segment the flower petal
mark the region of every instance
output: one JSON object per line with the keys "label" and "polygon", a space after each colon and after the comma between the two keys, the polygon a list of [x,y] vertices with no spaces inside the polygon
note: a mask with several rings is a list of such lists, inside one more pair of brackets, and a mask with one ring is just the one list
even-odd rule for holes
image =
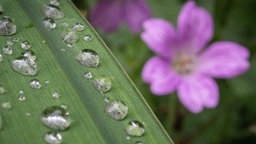
{"label": "flower petal", "polygon": [[146,20],[143,24],[143,27],[145,30],[141,35],[142,40],[151,48],[151,50],[158,54],[160,56],[166,59],[170,59],[171,55],[171,50],[174,43],[175,31],[172,25],[166,21],[161,19],[148,19],[150,20]]}
{"label": "flower petal", "polygon": [[142,77],[144,81],[151,84],[151,92],[157,95],[164,95],[170,93],[174,91],[178,85],[180,81],[180,77],[175,73],[170,68],[168,63],[157,57],[154,57],[150,59],[145,65],[142,72]]}
{"label": "flower petal", "polygon": [[106,32],[110,32],[116,29],[120,23],[124,14],[123,12],[122,3],[114,0],[100,0],[96,5],[91,11],[90,16],[90,20],[92,24],[93,25],[101,29]]}
{"label": "flower petal", "polygon": [[127,22],[128,25],[130,29],[134,32],[138,32],[142,30],[142,24],[145,20],[150,18],[151,16],[151,12],[148,6],[144,0],[129,0],[131,1],[126,1],[125,6],[124,4],[125,10],[125,15]]}
{"label": "flower petal", "polygon": [[243,73],[247,70],[248,70],[250,64],[249,63],[247,59],[249,57],[249,53],[247,49],[244,47],[238,44],[231,42],[216,42],[211,45],[203,54],[198,60],[198,71],[209,75],[214,77],[221,78],[228,78],[236,76]]}
{"label": "flower petal", "polygon": [[194,76],[192,77],[187,79],[183,79],[185,80],[181,82],[178,88],[178,95],[180,100],[184,106],[192,112],[194,113],[198,113],[202,111],[204,107],[211,108],[213,108],[217,106],[219,98],[218,89],[218,87],[215,81],[212,79],[208,77],[202,76]]}
{"label": "flower petal", "polygon": [[180,41],[184,44],[185,42],[185,47],[190,48],[187,50],[191,50],[195,53],[199,52],[206,44],[211,38],[213,34],[213,21],[211,16],[207,11],[202,8],[196,6],[194,1],[188,1],[184,6],[182,9],[178,18],[178,30]]}

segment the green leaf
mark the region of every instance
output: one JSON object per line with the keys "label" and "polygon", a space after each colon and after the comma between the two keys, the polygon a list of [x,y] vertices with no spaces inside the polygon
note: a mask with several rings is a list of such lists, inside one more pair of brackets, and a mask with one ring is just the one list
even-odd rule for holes
{"label": "green leaf", "polygon": [[[2,16],[7,15],[14,19],[13,23],[17,25],[17,33],[11,36],[0,36],[0,46],[4,47],[10,38],[19,38],[19,42],[14,42],[12,47],[13,51],[12,55],[3,54],[3,60],[0,64],[0,85],[4,88],[5,92],[0,95],[0,103],[10,102],[12,108],[0,108],[0,114],[2,121],[2,129],[0,129],[0,139],[1,143],[21,144],[22,143],[44,143],[44,135],[50,131],[58,132],[62,135],[63,143],[70,144],[95,143],[99,144],[102,143],[117,144],[134,143],[137,141],[143,141],[144,143],[167,144],[172,143],[172,141],[152,112],[139,92],[110,51],[101,39],[86,20],[82,18],[71,2],[66,0],[60,1],[60,10],[65,14],[64,18],[54,20],[58,26],[54,29],[48,29],[43,25],[42,20],[45,16],[44,11],[44,5],[49,3],[49,1],[35,0],[17,0],[11,1],[7,0],[3,0],[2,3],[4,10]],[[63,131],[52,130],[45,126],[41,121],[42,112],[49,107],[65,105],[69,114],[71,120],[71,124],[69,128]],[[11,63],[15,59],[21,55],[24,50],[20,48],[20,43],[25,40],[31,44],[30,50],[34,52],[37,58],[36,61],[38,72],[35,76],[25,76],[13,70]],[[107,96],[111,101],[116,100],[121,100],[128,106],[129,110],[128,114],[125,119],[117,121],[107,115],[104,111],[107,104],[104,100]],[[97,52],[101,60],[98,68],[87,68],[80,64],[75,57],[84,49],[90,49]],[[76,23],[80,23],[85,26],[85,30],[77,33],[79,37],[79,41],[71,48],[63,41],[62,35]],[[94,78],[104,75],[110,79],[112,83],[111,91],[104,93],[99,92],[93,85],[94,79],[87,79],[83,76],[85,72],[91,72]],[[135,136],[127,137],[125,130],[129,122],[134,120],[139,121],[144,125],[145,131],[144,135],[136,137]],[[33,79],[38,79],[43,86],[39,89],[33,89],[29,86],[29,82]],[[23,91],[26,99],[21,102],[18,97],[21,90]],[[90,35],[93,40],[89,42],[83,40],[84,35]],[[63,21],[69,23],[68,29],[62,26]],[[56,92],[60,97],[55,99],[51,96]],[[132,131],[138,134],[138,130]]]}

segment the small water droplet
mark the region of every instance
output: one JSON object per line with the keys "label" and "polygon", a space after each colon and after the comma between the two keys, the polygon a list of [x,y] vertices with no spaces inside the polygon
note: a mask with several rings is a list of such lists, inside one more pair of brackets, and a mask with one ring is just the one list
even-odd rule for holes
{"label": "small water droplet", "polygon": [[145,131],[144,127],[142,123],[138,121],[133,121],[129,122],[129,123],[125,130],[128,135],[130,136],[134,136],[138,137],[143,135],[145,132]]}
{"label": "small water droplet", "polygon": [[63,48],[61,48],[61,51],[63,52],[67,51]]}
{"label": "small water droplet", "polygon": [[32,58],[28,58],[23,56],[24,57],[20,57],[12,61],[12,65],[13,69],[23,75],[29,75],[33,76],[37,74],[37,67],[35,62]]}
{"label": "small water droplet", "polygon": [[27,50],[22,53],[22,54],[25,58],[31,62],[31,61],[35,61],[36,60],[36,56],[34,52],[30,50]]}
{"label": "small water droplet", "polygon": [[52,97],[56,99],[60,98],[60,97],[59,93],[55,92],[52,94]]}
{"label": "small water droplet", "polygon": [[11,108],[12,107],[10,102],[4,102],[2,103],[1,104],[2,108],[7,109],[5,110],[10,110]]}
{"label": "small water droplet", "polygon": [[25,50],[29,49],[31,46],[29,42],[25,40],[26,41],[21,42],[21,43],[20,47]]}
{"label": "small water droplet", "polygon": [[29,116],[33,115],[29,112],[24,113],[27,115],[25,116]]}
{"label": "small water droplet", "polygon": [[12,35],[16,33],[16,25],[12,23],[14,21],[8,16],[4,16],[4,17],[0,19],[0,35]]}
{"label": "small water droplet", "polygon": [[69,113],[64,109],[58,106],[51,106],[53,107],[46,108],[42,113],[41,117],[41,121],[48,127],[55,130],[64,130],[68,128],[70,126],[71,122],[69,118],[68,117]]}
{"label": "small water droplet", "polygon": [[0,55],[0,62],[4,61],[3,60],[3,57],[1,53]]}
{"label": "small water droplet", "polygon": [[126,136],[126,139],[129,140],[130,140],[131,137],[130,136]]}
{"label": "small water droplet", "polygon": [[67,109],[67,105],[65,104],[61,104],[60,107],[64,109]]}
{"label": "small water droplet", "polygon": [[70,25],[66,22],[62,22],[61,26],[62,24],[62,27],[66,28]]}
{"label": "small water droplet", "polygon": [[6,91],[4,87],[0,85],[0,93],[1,95],[5,93]]}
{"label": "small water droplet", "polygon": [[95,78],[93,83],[95,87],[98,91],[103,92],[103,93],[106,92],[110,91],[110,90],[112,86],[111,80],[107,77],[103,76],[98,76],[100,77]]}
{"label": "small water droplet", "polygon": [[73,44],[77,42],[78,41],[78,37],[76,33],[72,31],[70,32],[69,32],[63,35],[63,41],[67,43],[68,44]]}
{"label": "small water droplet", "polygon": [[20,90],[19,92],[19,96],[18,97],[19,101],[25,101],[26,99],[26,97],[23,90]]}
{"label": "small water droplet", "polygon": [[17,37],[12,37],[11,40],[13,42],[17,42],[15,43],[19,42],[19,38]]}
{"label": "small water droplet", "polygon": [[13,53],[12,47],[8,46],[6,46],[2,48],[3,53],[8,55],[12,55]]}
{"label": "small water droplet", "polygon": [[110,101],[109,97],[104,97],[104,102],[109,103]]}
{"label": "small water droplet", "polygon": [[59,0],[50,0],[50,4],[52,5],[59,6],[60,5]]}
{"label": "small water droplet", "polygon": [[89,49],[85,49],[81,51],[76,57],[76,58],[80,63],[81,64],[87,67],[95,68],[98,67],[100,61],[100,57],[98,55],[94,50]]}
{"label": "small water droplet", "polygon": [[44,137],[45,142],[47,142],[49,144],[61,144],[62,140],[62,135],[59,133],[52,132],[48,132]]}
{"label": "small water droplet", "polygon": [[46,43],[45,39],[44,41],[43,39],[42,43]]}
{"label": "small water droplet", "polygon": [[84,40],[88,42],[93,40],[91,36],[89,35],[85,35],[84,38]]}
{"label": "small water droplet", "polygon": [[57,19],[65,17],[64,16],[63,12],[61,12],[59,7],[58,6],[49,4],[50,5],[45,5],[45,16],[50,18]]}
{"label": "small water droplet", "polygon": [[73,48],[73,44],[68,44],[66,45],[70,48]]}
{"label": "small water droplet", "polygon": [[85,29],[84,25],[80,23],[77,23],[73,25],[72,30],[75,31],[83,31]]}
{"label": "small water droplet", "polygon": [[40,80],[34,79],[29,82],[29,86],[34,89],[40,89],[42,86],[40,82],[38,81]]}
{"label": "small water droplet", "polygon": [[51,81],[47,80],[46,79],[45,84],[49,84],[50,82]]}
{"label": "small water droplet", "polygon": [[135,144],[145,144],[141,141],[136,141]]}
{"label": "small water droplet", "polygon": [[84,75],[85,78],[90,79],[93,77],[91,72],[85,72]]}
{"label": "small water droplet", "polygon": [[116,101],[110,102],[110,103],[106,105],[105,110],[106,114],[116,120],[121,120],[125,118],[127,116],[128,112],[128,107],[123,102],[119,100],[114,100]]}
{"label": "small water droplet", "polygon": [[8,47],[12,47],[13,46],[13,42],[10,40],[9,39],[6,43],[6,44]]}
{"label": "small water droplet", "polygon": [[56,24],[54,19],[46,17],[46,18],[43,19],[43,23],[46,28],[52,29],[56,28]]}

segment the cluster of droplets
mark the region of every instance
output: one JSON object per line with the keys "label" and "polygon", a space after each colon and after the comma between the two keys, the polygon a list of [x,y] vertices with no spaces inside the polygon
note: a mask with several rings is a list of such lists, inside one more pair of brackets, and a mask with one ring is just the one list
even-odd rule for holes
{"label": "cluster of droplets", "polygon": [[[115,120],[120,121],[124,120],[127,117],[128,113],[128,107],[123,101],[119,100],[110,100],[107,96],[106,98],[105,93],[110,91],[112,87],[112,83],[110,78],[106,76],[102,75],[98,76],[94,78],[93,77],[92,73],[87,71],[83,74],[85,78],[91,80],[92,78],[92,83],[95,88],[96,89],[102,94],[106,103],[105,110],[104,110],[106,115]],[[98,67],[100,62],[100,58],[98,54],[94,50],[88,49],[84,49],[77,54],[75,58],[81,65],[86,67],[89,68],[96,68]],[[128,135],[126,139],[130,139],[130,137],[139,137],[141,136],[145,133],[144,124],[136,120],[131,120],[128,124],[125,129],[126,134]],[[143,142],[141,141],[137,141],[136,144],[143,144]]]}

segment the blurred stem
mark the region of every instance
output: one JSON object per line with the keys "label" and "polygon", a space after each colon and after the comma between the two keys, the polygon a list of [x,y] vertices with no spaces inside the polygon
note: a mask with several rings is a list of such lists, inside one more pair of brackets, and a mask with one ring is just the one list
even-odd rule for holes
{"label": "blurred stem", "polygon": [[173,128],[174,123],[175,119],[176,107],[176,96],[172,94],[172,96],[171,94],[168,98],[168,109],[169,107],[168,112],[168,114],[166,120],[166,124],[167,132],[170,134],[168,135],[172,135],[174,131]]}
{"label": "blurred stem", "polygon": [[87,18],[88,12],[88,6],[89,8],[87,1],[88,0],[71,0],[74,4],[79,10],[82,15]]}

